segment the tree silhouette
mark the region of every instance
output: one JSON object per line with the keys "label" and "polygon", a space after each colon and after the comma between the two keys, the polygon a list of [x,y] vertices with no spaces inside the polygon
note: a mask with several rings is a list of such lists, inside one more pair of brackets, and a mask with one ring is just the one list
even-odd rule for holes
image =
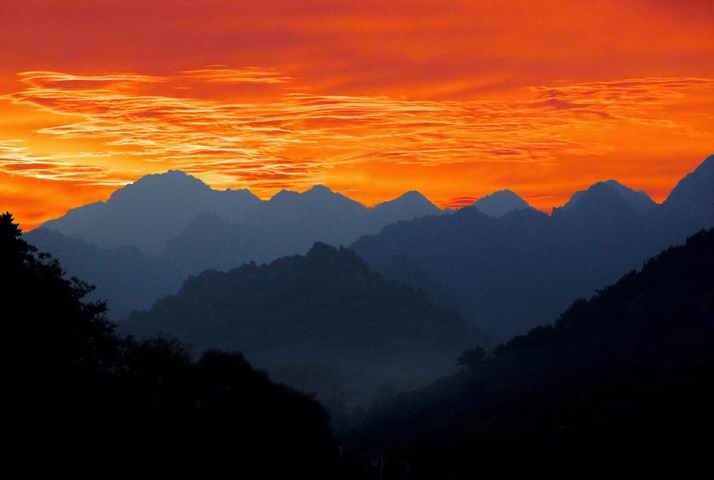
{"label": "tree silhouette", "polygon": [[105,317],[105,304],[81,301],[91,288],[77,279],[66,279],[60,265],[25,242],[10,213],[0,214],[0,269],[5,347],[10,354],[12,375],[9,387],[13,425],[7,430],[16,458],[34,466],[40,460],[58,470],[63,465],[71,465],[76,473],[92,464],[138,466],[140,462],[161,467],[163,471],[191,468],[228,468],[238,476],[257,471],[266,478],[322,478],[330,471],[335,448],[326,412],[316,401],[285,386],[275,384],[236,353],[209,351],[195,362],[184,345],[172,338],[155,338],[142,341],[118,337]]}

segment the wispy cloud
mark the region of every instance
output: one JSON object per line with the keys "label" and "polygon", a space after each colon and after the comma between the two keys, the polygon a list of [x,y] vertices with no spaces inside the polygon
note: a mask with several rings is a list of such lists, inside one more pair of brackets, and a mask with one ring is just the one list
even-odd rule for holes
{"label": "wispy cloud", "polygon": [[[81,185],[110,186],[116,186],[125,184],[127,180],[126,176],[103,167],[83,164],[68,160],[68,155],[59,154],[47,155],[35,155],[19,140],[13,141],[0,141],[0,171],[10,174],[30,177],[35,179],[70,182]],[[83,154],[71,154],[72,159],[82,158]],[[94,157],[101,156],[101,153],[86,153]]]}
{"label": "wispy cloud", "polygon": [[[211,67],[165,76],[124,73],[105,75],[74,75],[65,73],[36,71],[19,74],[24,88],[5,97],[12,101],[72,118],[51,127],[39,129],[38,133],[61,139],[88,139],[102,142],[108,155],[121,155],[159,164],[158,168],[181,168],[222,184],[238,184],[258,189],[301,187],[317,180],[325,170],[346,164],[375,161],[401,165],[434,166],[488,162],[506,164],[531,163],[548,164],[557,158],[604,155],[613,149],[606,141],[584,140],[568,131],[605,129],[614,124],[657,125],[667,128],[685,129],[663,113],[664,107],[684,97],[689,89],[714,89],[714,80],[703,78],[651,78],[572,84],[561,83],[533,87],[516,99],[507,101],[452,100],[430,101],[403,97],[324,95],[301,92],[298,80],[274,70]],[[106,169],[69,163],[62,153],[36,157],[15,144],[6,144],[1,169],[18,174],[42,176],[53,179],[80,178],[120,182]],[[238,86],[242,84],[261,85],[271,91],[257,100],[239,101],[229,98],[209,98],[204,94],[217,84]],[[691,134],[698,133],[691,127],[686,127]]]}

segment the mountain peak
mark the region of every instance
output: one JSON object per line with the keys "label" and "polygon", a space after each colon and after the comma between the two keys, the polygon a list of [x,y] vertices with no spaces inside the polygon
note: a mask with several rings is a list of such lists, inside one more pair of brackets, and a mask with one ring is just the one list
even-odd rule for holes
{"label": "mountain peak", "polygon": [[615,180],[611,179],[600,183],[602,183],[613,189],[638,213],[644,213],[657,205],[644,190],[635,190]]}
{"label": "mountain peak", "polygon": [[324,185],[320,184],[317,184],[312,187],[303,193],[308,194],[322,194],[326,193],[332,194],[336,193],[329,188]]}
{"label": "mountain peak", "polygon": [[424,195],[419,192],[415,190],[411,190],[404,193],[395,199],[393,200],[395,201],[397,200],[414,202],[427,203],[432,204]]}
{"label": "mountain peak", "polygon": [[134,182],[126,185],[113,193],[108,202],[119,201],[132,197],[136,194],[149,194],[153,196],[159,196],[172,197],[178,194],[180,195],[187,191],[200,191],[205,192],[211,190],[209,186],[199,179],[180,170],[169,170],[162,173],[150,174],[143,176]]}
{"label": "mountain peak", "polygon": [[489,195],[485,196],[473,203],[473,207],[485,214],[494,217],[499,217],[511,211],[521,209],[530,208],[530,205],[517,194],[510,190],[505,189],[494,192]]}
{"label": "mountain peak", "polygon": [[285,189],[281,189],[281,190],[271,197],[269,201],[271,202],[278,201],[284,201],[295,198],[300,196],[300,193],[292,190]]}
{"label": "mountain peak", "polygon": [[189,184],[200,185],[207,187],[205,183],[199,179],[181,170],[171,169],[164,172],[144,175],[134,182],[132,183],[133,185],[146,184],[169,183],[176,183],[181,182]]}
{"label": "mountain peak", "polygon": [[381,224],[386,225],[401,220],[409,220],[423,216],[440,214],[441,210],[419,192],[412,190],[404,193],[398,197],[375,205],[371,210],[379,220]]}
{"label": "mountain peak", "polygon": [[685,218],[699,219],[698,227],[709,227],[714,221],[714,155],[710,155],[693,171],[679,181],[663,204],[666,210],[677,216]]}
{"label": "mountain peak", "polygon": [[583,208],[600,208],[606,205],[612,205],[623,201],[637,213],[644,213],[657,205],[643,190],[637,191],[615,180],[610,179],[605,181],[596,182],[584,190],[579,191],[572,195],[570,199],[562,208],[564,210],[572,209],[576,207]]}
{"label": "mountain peak", "polygon": [[410,190],[391,200],[382,202],[374,206],[375,209],[381,209],[389,206],[402,205],[419,205],[432,207],[437,210],[438,209],[431,201],[418,191],[414,190]]}

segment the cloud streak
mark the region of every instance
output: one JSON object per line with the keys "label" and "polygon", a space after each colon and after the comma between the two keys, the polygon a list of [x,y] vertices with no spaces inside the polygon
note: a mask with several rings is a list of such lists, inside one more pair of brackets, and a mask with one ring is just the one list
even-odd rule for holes
{"label": "cloud streak", "polygon": [[[423,100],[404,97],[325,95],[307,93],[295,78],[271,69],[210,67],[164,76],[124,73],[105,75],[76,75],[59,72],[29,71],[20,74],[21,89],[4,97],[10,101],[62,116],[70,120],[37,130],[40,135],[71,141],[90,140],[102,144],[101,155],[134,159],[158,169],[180,168],[218,184],[247,186],[260,192],[278,188],[299,188],[320,180],[326,171],[342,166],[371,162],[420,167],[440,167],[459,164],[550,164],[561,158],[603,156],[614,148],[607,141],[577,136],[578,131],[602,131],[623,125],[668,127],[694,136],[712,133],[678,123],[665,112],[694,89],[714,95],[714,80],[705,78],[647,78],[572,84],[559,83],[528,88],[519,97],[508,100]],[[5,144],[0,169],[15,174],[55,180],[78,180],[121,183],[127,176],[111,169],[68,163],[65,152],[37,157],[13,143]],[[221,90],[226,85],[238,87],[244,83],[264,89],[261,95],[248,101],[235,98],[240,92]],[[93,156],[93,152],[79,152],[74,157]]]}

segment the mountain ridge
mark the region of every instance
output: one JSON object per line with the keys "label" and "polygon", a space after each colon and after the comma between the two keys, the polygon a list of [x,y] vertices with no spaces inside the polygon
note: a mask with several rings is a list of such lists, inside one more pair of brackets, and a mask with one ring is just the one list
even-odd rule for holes
{"label": "mountain ridge", "polygon": [[[636,268],[647,258],[666,247],[680,243],[699,229],[714,226],[714,160],[709,159],[683,180],[672,200],[661,205],[651,203],[639,193],[618,184],[599,182],[584,191],[576,193],[566,206],[554,209],[551,215],[526,209],[509,212],[501,217],[490,217],[473,207],[466,207],[449,216],[429,217],[390,225],[378,234],[363,237],[350,246],[374,269],[393,279],[416,285],[438,284],[474,323],[497,340],[504,340],[552,318],[575,298],[591,296],[599,286],[615,281],[622,272]],[[687,194],[688,189],[694,189],[692,196]]]}
{"label": "mountain ridge", "polygon": [[714,425],[710,406],[714,396],[710,374],[714,365],[714,229],[693,234],[683,246],[672,247],[647,260],[642,267],[623,276],[590,299],[573,301],[557,318],[555,324],[539,326],[489,352],[476,348],[465,351],[459,360],[464,370],[415,392],[393,398],[374,410],[351,434],[345,446],[357,471],[362,467],[361,454],[378,450],[385,455],[385,476],[398,478],[406,472],[417,478],[573,478],[573,472],[584,478],[606,478],[614,472],[625,475],[658,477],[670,469],[673,476],[695,476],[709,462],[706,447],[700,440]]}

